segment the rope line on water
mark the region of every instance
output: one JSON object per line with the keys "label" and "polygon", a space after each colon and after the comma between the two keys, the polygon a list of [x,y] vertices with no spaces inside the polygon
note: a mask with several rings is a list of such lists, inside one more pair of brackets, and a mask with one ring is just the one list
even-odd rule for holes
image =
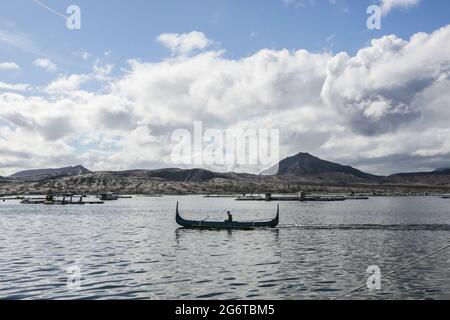
{"label": "rope line on water", "polygon": [[[393,274],[399,271],[407,268],[415,264],[432,256],[449,248],[450,248],[450,243],[445,246],[425,256],[415,260],[406,265],[397,268],[383,276],[383,278],[387,278]],[[333,300],[338,300],[347,296],[365,287],[368,284],[364,284],[360,286],[332,299]]]}

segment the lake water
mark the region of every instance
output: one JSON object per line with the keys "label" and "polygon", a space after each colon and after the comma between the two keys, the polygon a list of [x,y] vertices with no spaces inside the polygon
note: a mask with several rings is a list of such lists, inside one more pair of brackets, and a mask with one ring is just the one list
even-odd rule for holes
{"label": "lake water", "polygon": [[[0,298],[15,299],[277,299],[329,299],[365,283],[369,275],[365,272],[370,265],[378,265],[384,274],[438,249],[450,242],[450,201],[436,197],[383,197],[362,201],[328,202],[281,202],[281,224],[274,230],[234,231],[187,230],[178,228],[174,220],[176,202],[180,201],[180,211],[185,218],[221,220],[226,219],[226,210],[232,210],[235,220],[270,219],[276,214],[276,202],[238,202],[231,199],[204,198],[200,196],[175,197],[122,199],[102,205],[63,206],[22,205],[14,201],[0,202]],[[450,299],[450,248],[388,278],[382,278],[380,290],[370,291],[365,288],[347,298],[356,299]],[[73,280],[70,272],[75,270],[81,273],[81,281]]]}

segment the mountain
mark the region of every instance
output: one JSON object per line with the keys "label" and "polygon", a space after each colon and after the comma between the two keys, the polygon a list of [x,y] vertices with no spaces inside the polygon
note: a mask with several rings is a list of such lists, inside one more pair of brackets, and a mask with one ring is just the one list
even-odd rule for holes
{"label": "mountain", "polygon": [[450,175],[450,168],[444,168],[440,169],[436,169],[435,171],[427,172],[418,172],[402,173],[398,173],[391,176],[392,177],[411,177],[430,176],[446,176]]}
{"label": "mountain", "polygon": [[167,168],[169,169],[145,170],[133,170],[117,172],[107,172],[110,174],[117,177],[121,176],[124,177],[137,177],[149,179],[159,180],[163,180],[177,182],[203,182],[218,178],[228,179],[232,178],[232,174],[226,174],[218,173],[202,169],[189,169]]}
{"label": "mountain", "polygon": [[311,155],[308,153],[300,153],[294,156],[290,157],[283,160],[276,166],[269,169],[262,173],[262,175],[275,175],[280,176],[289,175],[298,176],[329,175],[341,174],[353,176],[364,179],[370,179],[377,178],[377,176],[363,172],[350,166],[345,166],[335,163],[323,160]]}
{"label": "mountain", "polygon": [[437,173],[446,174],[450,174],[450,168],[440,168],[438,169],[437,169],[433,172]]}
{"label": "mountain", "polygon": [[387,179],[391,184],[402,184],[430,186],[441,187],[450,187],[450,169],[436,169],[438,170],[427,172],[420,172],[400,173],[389,176]]}
{"label": "mountain", "polygon": [[157,170],[101,171],[69,176],[39,176],[31,178],[12,178],[5,183],[0,183],[0,194],[9,194],[13,195],[22,194],[46,194],[49,190],[62,193],[96,194],[108,191],[121,194],[181,194],[226,193],[247,193],[259,189],[263,191],[268,190],[264,181],[257,183],[258,176],[248,174],[230,173],[218,173],[201,169],[160,169]]}
{"label": "mountain", "polygon": [[79,164],[78,166],[65,167],[61,168],[51,168],[45,169],[27,170],[18,172],[10,176],[12,178],[45,178],[50,177],[69,176],[73,176],[90,173],[90,171]]}
{"label": "mountain", "polygon": [[372,175],[351,167],[323,160],[306,153],[300,153],[283,160],[277,165],[259,175],[232,172],[222,173],[201,169],[183,169],[171,168],[151,170],[104,171],[92,172],[81,166],[70,167],[55,169],[44,169],[21,171],[9,177],[0,177],[0,194],[18,195],[29,194],[45,194],[49,190],[64,193],[96,194],[107,191],[128,194],[195,194],[214,193],[235,194],[264,193],[268,192],[277,193],[296,193],[300,191],[315,192],[374,192],[378,193],[395,192],[426,192],[430,193],[441,192],[450,193],[450,169],[439,169],[432,172],[402,173],[386,177]]}

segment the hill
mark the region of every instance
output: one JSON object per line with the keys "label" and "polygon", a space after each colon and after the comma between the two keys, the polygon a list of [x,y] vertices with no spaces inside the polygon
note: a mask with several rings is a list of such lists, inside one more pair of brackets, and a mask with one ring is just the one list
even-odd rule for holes
{"label": "hill", "polygon": [[74,176],[83,174],[90,173],[90,171],[79,164],[78,166],[74,166],[59,168],[36,169],[34,170],[26,170],[18,172],[10,176],[12,178],[35,178],[40,177],[44,178],[44,177],[67,176]]}
{"label": "hill", "polygon": [[[363,172],[350,166],[346,166],[336,163],[320,159],[307,153],[299,153],[299,154],[284,159],[276,166],[264,172],[263,175],[276,175],[281,176],[285,175],[302,176],[327,175],[329,174],[334,175],[346,175],[356,177],[363,179],[373,179],[378,178],[377,176]],[[275,167],[279,168],[275,174],[274,171]]]}

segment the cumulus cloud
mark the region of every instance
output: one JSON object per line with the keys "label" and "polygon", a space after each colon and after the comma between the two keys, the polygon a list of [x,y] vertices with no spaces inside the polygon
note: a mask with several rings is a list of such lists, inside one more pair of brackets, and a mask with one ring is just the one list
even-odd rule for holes
{"label": "cumulus cloud", "polygon": [[19,91],[26,91],[32,88],[31,87],[31,86],[27,84],[12,84],[8,83],[0,82],[0,90]]}
{"label": "cumulus cloud", "polygon": [[373,135],[396,131],[401,127],[415,121],[423,116],[427,111],[429,107],[420,100],[421,95],[425,94],[427,90],[443,82],[448,81],[450,72],[450,46],[442,44],[450,43],[450,35],[449,28],[445,27],[431,34],[420,33],[413,36],[409,41],[405,41],[395,36],[388,36],[372,41],[372,45],[359,51],[356,56],[350,57],[345,53],[340,53],[329,61],[327,68],[327,77],[322,92],[322,96],[327,104],[338,108],[348,117],[351,128],[360,134]]}
{"label": "cumulus cloud", "polygon": [[67,76],[63,75],[58,77],[58,78],[50,83],[45,89],[46,92],[54,94],[60,94],[67,93],[73,91],[79,90],[81,85],[89,80],[91,77],[90,75],[78,74],[72,74],[74,75]]}
{"label": "cumulus cloud", "polygon": [[20,70],[20,66],[17,64],[13,62],[3,62],[1,63],[0,64],[0,71],[5,71],[3,70],[12,71],[16,71]]}
{"label": "cumulus cloud", "polygon": [[213,41],[207,38],[204,33],[196,31],[191,31],[193,32],[180,34],[178,33],[166,33],[162,34],[157,37],[157,41],[167,48],[171,51],[173,55],[186,55],[196,50],[201,50],[205,49],[213,43]]}
{"label": "cumulus cloud", "polygon": [[58,66],[49,59],[45,58],[38,58],[32,63],[36,66],[42,68],[47,71],[50,72],[54,72],[58,70]]}
{"label": "cumulus cloud", "polygon": [[387,14],[392,10],[398,7],[401,8],[409,8],[413,6],[415,6],[421,1],[419,0],[380,0],[381,2],[381,8],[382,14],[386,15]]}
{"label": "cumulus cloud", "polygon": [[[305,50],[261,50],[247,57],[236,59],[227,58],[223,52],[212,49],[191,52],[206,46],[186,46],[191,49],[181,49],[181,44],[172,45],[177,54],[190,53],[182,59],[170,59],[154,62],[130,60],[128,66],[121,75],[111,77],[112,66],[95,66],[89,74],[60,75],[46,87],[42,96],[25,94],[11,90],[0,91],[0,161],[9,173],[18,167],[54,166],[81,163],[95,170],[139,168],[173,167],[170,156],[174,146],[170,138],[175,129],[193,130],[193,121],[203,121],[204,129],[280,129],[281,157],[288,156],[303,150],[327,159],[357,165],[376,174],[406,169],[421,169],[450,160],[450,133],[448,126],[450,119],[450,25],[429,34],[420,33],[407,40],[392,35],[377,39],[353,56],[346,54],[313,53]],[[101,86],[103,90],[89,91],[84,85],[89,81]],[[228,167],[210,166],[209,169],[227,171]],[[391,159],[407,159],[402,166]],[[250,168],[230,168],[246,171]]]}

